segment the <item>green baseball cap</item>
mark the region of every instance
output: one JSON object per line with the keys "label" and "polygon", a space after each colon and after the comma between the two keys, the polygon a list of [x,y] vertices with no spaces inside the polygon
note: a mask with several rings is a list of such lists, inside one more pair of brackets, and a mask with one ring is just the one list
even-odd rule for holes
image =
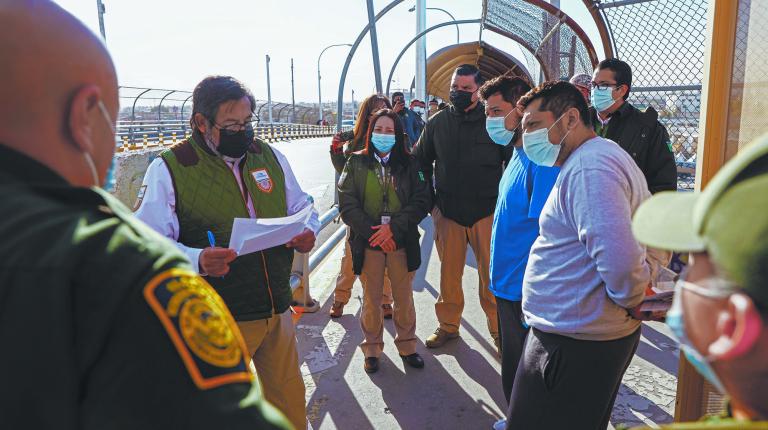
{"label": "green baseball cap", "polygon": [[764,135],[744,148],[718,171],[704,191],[691,193],[681,192],[662,192],[653,196],[641,205],[634,215],[632,228],[635,236],[640,243],[656,248],[684,252],[707,252],[725,278],[744,290],[760,304],[768,307],[768,135]]}

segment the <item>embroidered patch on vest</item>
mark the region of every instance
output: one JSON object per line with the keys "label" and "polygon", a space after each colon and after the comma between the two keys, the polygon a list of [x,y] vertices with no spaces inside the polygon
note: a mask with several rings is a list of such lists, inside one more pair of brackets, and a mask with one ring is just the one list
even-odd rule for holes
{"label": "embroidered patch on vest", "polygon": [[249,369],[245,344],[232,316],[221,298],[205,280],[196,274],[187,270],[177,269],[170,269],[154,277],[145,287],[143,293],[146,300],[159,319],[166,330],[196,386],[201,389],[209,389],[226,384],[242,382],[249,383],[254,379]]}
{"label": "embroidered patch on vest", "polygon": [[263,192],[267,193],[271,193],[273,189],[273,183],[266,169],[257,169],[250,172],[252,176],[256,182],[259,189]]}
{"label": "embroidered patch on vest", "polygon": [[136,201],[132,210],[135,212],[139,209],[143,201],[144,196],[146,191],[147,185],[142,185],[139,190],[138,192]]}

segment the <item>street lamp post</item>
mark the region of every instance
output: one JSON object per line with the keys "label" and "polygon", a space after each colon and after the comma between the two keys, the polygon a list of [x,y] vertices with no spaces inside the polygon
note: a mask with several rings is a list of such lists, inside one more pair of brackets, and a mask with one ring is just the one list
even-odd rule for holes
{"label": "street lamp post", "polygon": [[[456,21],[456,19],[451,13],[444,9],[440,8],[427,7],[426,10],[433,10],[440,11],[446,14],[454,21]],[[460,42],[460,31],[458,23],[456,26],[457,36],[457,44],[461,43]],[[410,7],[409,12],[414,12],[415,10],[415,6],[411,8]]]}
{"label": "street lamp post", "polygon": [[271,127],[273,123],[273,114],[272,105],[271,92],[270,69],[270,56],[266,54],[266,67],[268,98],[268,109],[269,121]]}
{"label": "street lamp post", "polygon": [[97,9],[98,15],[99,26],[101,35],[104,42],[106,42],[105,27],[104,20],[105,6],[101,0],[96,0]]}
{"label": "street lamp post", "polygon": [[323,119],[322,99],[321,92],[321,84],[320,61],[322,56],[328,48],[343,46],[347,46],[351,47],[353,45],[344,43],[346,44],[336,44],[330,45],[324,48],[321,52],[318,58],[317,65],[318,87],[318,102],[319,100],[318,109],[318,118],[321,123]]}

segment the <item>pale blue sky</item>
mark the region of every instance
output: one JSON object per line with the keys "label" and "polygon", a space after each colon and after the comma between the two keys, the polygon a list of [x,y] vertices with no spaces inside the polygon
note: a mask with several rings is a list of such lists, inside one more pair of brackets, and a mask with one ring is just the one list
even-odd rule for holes
{"label": "pale blue sky", "polygon": [[[290,59],[295,58],[296,101],[317,102],[317,58],[321,50],[329,44],[353,42],[368,20],[365,0],[103,0],[106,7],[105,21],[107,45],[116,61],[120,85],[191,90],[200,79],[211,74],[229,74],[245,82],[259,99],[267,98],[265,54],[271,55],[272,100],[290,101]],[[406,0],[379,21],[378,30],[383,80],[385,80],[398,53],[415,34],[415,14],[407,12],[416,0]],[[357,101],[375,90],[370,40],[366,37],[358,49],[349,71],[345,88],[345,100],[349,100],[353,88]],[[347,46],[329,49],[321,60],[323,101],[335,100],[342,66],[348,51]],[[427,0],[427,6],[446,9],[459,19],[480,18],[482,0]],[[594,25],[581,0],[561,0],[561,7],[581,25],[595,44],[598,56],[602,57],[602,49]],[[98,34],[96,0],[54,0],[79,18]],[[455,42],[456,30],[451,26],[432,31],[427,37],[427,55]],[[394,77],[394,87],[408,87],[413,77],[415,55],[412,48],[400,62]],[[514,42],[486,31],[483,40],[518,56],[519,51]],[[462,25],[461,42],[477,41],[479,25]],[[427,11],[427,26],[449,20],[443,12]],[[390,0],[374,0],[376,10],[383,8]]]}

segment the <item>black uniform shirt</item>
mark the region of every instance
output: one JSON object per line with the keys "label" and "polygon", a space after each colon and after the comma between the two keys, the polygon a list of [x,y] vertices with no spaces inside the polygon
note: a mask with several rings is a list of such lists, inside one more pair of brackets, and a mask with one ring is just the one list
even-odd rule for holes
{"label": "black uniform shirt", "polygon": [[242,339],[226,307],[211,287],[195,273],[183,255],[173,245],[132,216],[129,210],[103,190],[73,187],[54,172],[27,156],[0,145],[0,354],[0,429],[116,429],[289,428],[281,414],[264,401],[247,367]]}

